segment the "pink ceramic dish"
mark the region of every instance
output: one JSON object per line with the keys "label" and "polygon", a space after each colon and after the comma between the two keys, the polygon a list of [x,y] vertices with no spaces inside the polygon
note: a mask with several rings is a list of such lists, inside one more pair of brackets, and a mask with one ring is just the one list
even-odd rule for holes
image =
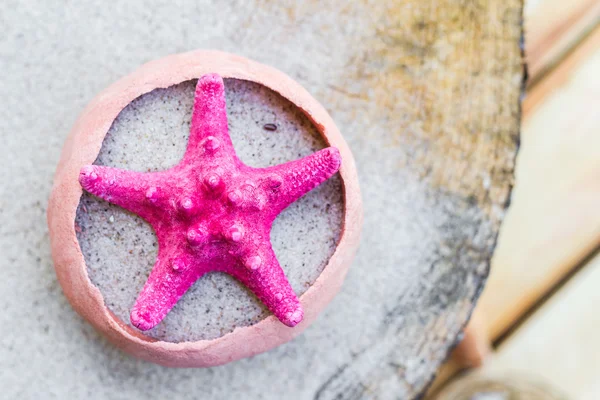
{"label": "pink ceramic dish", "polygon": [[[214,51],[195,51],[171,56],[148,63],[103,91],[87,106],[74,126],[65,144],[57,170],[48,208],[48,220],[54,264],[59,281],[68,299],[76,311],[123,350],[143,359],[167,366],[180,367],[206,367],[222,364],[266,351],[290,340],[309,325],[332,299],[339,289],[357,249],[362,218],[362,206],[355,165],[351,152],[328,113],[307,91],[286,75],[272,68],[235,55]],[[147,336],[124,323],[105,306],[102,294],[89,280],[85,263],[76,235],[74,221],[82,190],[78,180],[81,167],[94,163],[106,134],[120,111],[136,98],[157,88],[165,88],[209,74],[216,73],[224,77],[256,82],[269,88],[295,104],[315,125],[328,144],[339,149],[343,161],[339,171],[343,183],[344,199],[344,214],[341,238],[333,255],[316,281],[300,298],[304,313],[304,320],[293,328],[284,325],[272,315],[253,325],[239,328],[217,339],[175,343],[160,341]]]}

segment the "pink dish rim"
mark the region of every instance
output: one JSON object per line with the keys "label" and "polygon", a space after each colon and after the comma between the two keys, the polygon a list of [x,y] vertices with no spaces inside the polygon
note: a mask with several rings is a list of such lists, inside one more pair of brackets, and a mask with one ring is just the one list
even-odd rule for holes
{"label": "pink dish rim", "polygon": [[[110,86],[95,97],[83,111],[68,136],[56,171],[47,214],[53,260],[58,279],[67,298],[75,310],[119,348],[139,358],[165,366],[178,367],[206,367],[219,365],[267,351],[292,339],[312,323],[338,292],[358,247],[363,217],[362,203],[354,159],[348,146],[332,119],[322,105],[301,86],[285,74],[269,66],[232,54],[211,50],[198,50],[169,56],[150,62]],[[76,235],[74,222],[82,191],[78,179],[80,168],[94,162],[100,150],[103,140],[116,117],[131,101],[157,88],[166,88],[207,74],[216,73],[223,77],[251,81],[268,87],[293,103],[310,119],[328,144],[338,148],[343,159],[339,172],[342,179],[345,205],[341,237],[336,249],[325,268],[314,283],[300,298],[305,313],[303,322],[293,328],[285,326],[272,315],[253,325],[239,328],[216,339],[174,343],[156,340],[129,326],[113,314],[105,305],[101,292],[89,279],[84,259]]]}

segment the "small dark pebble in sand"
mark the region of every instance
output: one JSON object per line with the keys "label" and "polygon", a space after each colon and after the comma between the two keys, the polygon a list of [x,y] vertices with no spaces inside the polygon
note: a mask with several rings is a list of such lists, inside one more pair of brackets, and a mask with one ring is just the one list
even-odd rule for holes
{"label": "small dark pebble in sand", "polygon": [[272,123],[268,123],[264,125],[263,128],[268,131],[275,131],[277,128],[278,127],[274,124]]}

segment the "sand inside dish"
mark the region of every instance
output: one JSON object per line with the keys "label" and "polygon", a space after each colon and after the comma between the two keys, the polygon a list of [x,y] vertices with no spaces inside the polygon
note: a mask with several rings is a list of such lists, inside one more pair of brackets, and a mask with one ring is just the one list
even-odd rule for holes
{"label": "sand inside dish", "polygon": [[[84,192],[77,211],[76,224],[77,236],[85,259],[90,280],[100,289],[107,307],[129,325],[129,312],[155,261],[157,249],[156,237],[148,224],[138,217]],[[107,134],[95,164],[140,171],[154,171],[166,169],[176,164],[184,153],[189,131],[195,81],[189,81],[166,89],[157,89],[135,100],[122,111]],[[327,146],[315,128],[293,104],[261,85],[239,80],[225,79],[230,133],[238,155],[247,164],[256,167],[266,167],[302,157]],[[335,250],[342,227],[343,205],[341,182],[338,174],[285,210],[275,221],[271,236],[275,252],[295,292],[300,296],[314,282]],[[178,342],[218,338],[238,327],[254,324],[270,314],[264,306],[238,282],[225,274],[211,273],[196,282],[160,324],[145,334],[160,340]],[[276,131],[265,129],[266,124],[275,124]]]}

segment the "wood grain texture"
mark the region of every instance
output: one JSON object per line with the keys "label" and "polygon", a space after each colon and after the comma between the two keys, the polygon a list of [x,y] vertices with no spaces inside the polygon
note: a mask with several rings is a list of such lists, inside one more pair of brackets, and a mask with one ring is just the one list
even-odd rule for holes
{"label": "wood grain texture", "polygon": [[598,246],[600,239],[600,216],[597,205],[600,200],[600,186],[598,180],[600,172],[600,136],[598,132],[600,121],[597,105],[600,100],[600,80],[597,72],[600,66],[600,29],[581,47],[588,51],[584,54],[574,53],[579,60],[578,68],[556,71],[557,77],[547,77],[558,82],[534,111],[525,117],[523,128],[523,144],[518,160],[513,200],[502,230],[489,281],[477,311],[486,315],[489,338],[496,338],[504,332],[541,298],[566,276],[583,259]]}
{"label": "wood grain texture", "polygon": [[[598,369],[600,365],[600,344],[597,333],[600,328],[600,321],[597,317],[597,305],[600,300],[600,293],[597,288],[600,283],[600,255],[598,251],[590,255],[585,265],[534,313],[508,337],[486,361],[484,366],[454,379],[429,398],[433,400],[456,399],[458,393],[464,393],[475,382],[497,381],[515,385],[522,390],[534,384],[544,389],[545,396],[525,397],[527,398],[595,400],[600,398],[600,383],[598,379]],[[548,398],[549,393],[555,394]]]}
{"label": "wood grain texture", "polygon": [[529,2],[525,8],[526,24],[525,35],[527,47],[526,58],[530,77],[529,82],[530,86],[536,83],[546,73],[562,61],[563,56],[573,48],[593,28],[600,23],[600,3],[596,0],[543,0]]}
{"label": "wood grain texture", "polygon": [[525,119],[534,114],[537,106],[544,102],[547,97],[551,96],[553,92],[559,90],[573,75],[573,74],[582,63],[586,62],[595,51],[600,48],[600,24],[590,34],[585,40],[570,53],[569,56],[562,60],[559,65],[534,86],[529,89],[523,104],[523,117]]}
{"label": "wood grain texture", "polygon": [[[591,120],[595,114],[595,89],[598,85],[598,78],[590,72],[597,61],[600,44],[600,28],[596,28],[570,55],[533,87],[529,88],[523,103],[523,145],[516,174],[521,177],[513,191],[513,197],[526,199],[512,204],[518,209],[507,214],[519,213],[518,217],[509,218],[505,223],[505,244],[498,249],[491,276],[472,318],[486,320],[476,328],[480,341],[494,342],[517,322],[554,287],[567,277],[583,258],[598,245],[600,234],[597,229],[600,220],[595,215],[595,205],[600,199],[595,192],[595,160],[599,157],[593,145],[600,122]],[[442,366],[432,387],[433,393],[458,371],[472,366],[470,362],[465,362],[465,346],[458,347],[451,359]],[[557,217],[548,217],[545,213],[527,211],[520,207],[528,200],[531,204],[548,202],[549,198],[553,208],[564,213]],[[566,184],[578,188],[565,194],[561,193]],[[517,258],[531,253],[531,260],[526,262]],[[560,168],[561,174],[552,173],[553,168]],[[566,161],[569,169],[556,161]],[[467,353],[473,352],[474,348],[468,348]],[[556,236],[549,240],[553,232]],[[567,232],[558,239],[563,231]]]}
{"label": "wood grain texture", "polygon": [[[6,259],[21,268],[8,268],[0,285],[7,317],[16,328],[7,334],[0,355],[12,368],[0,380],[8,398],[26,398],[50,391],[56,398],[179,398],[202,397],[214,399],[410,399],[420,397],[457,339],[483,286],[510,191],[519,135],[519,102],[523,78],[521,51],[522,0],[440,0],[324,2],[228,1],[133,1],[108,7],[103,3],[10,0],[2,10],[3,29],[0,47],[5,75],[16,78],[0,81],[3,92],[1,112],[12,117],[0,119],[2,131],[23,133],[6,137],[5,160],[21,174],[19,180],[6,179],[7,185],[2,187],[3,213],[22,216],[3,225],[0,240]],[[48,259],[46,233],[34,212],[45,204],[55,163],[66,133],[84,105],[106,86],[148,60],[196,48],[215,48],[240,54],[275,67],[292,76],[328,109],[355,155],[366,210],[362,245],[341,291],[315,323],[293,341],[267,353],[218,368],[197,370],[166,369],[135,360],[118,352],[78,319],[57,289]],[[24,307],[32,317],[23,319]],[[31,151],[39,162],[32,163]]]}
{"label": "wood grain texture", "polygon": [[482,373],[484,376],[505,374],[529,376],[537,381],[546,382],[559,390],[571,399],[586,400],[595,400],[600,398],[600,382],[597,377],[600,366],[600,343],[598,336],[600,321],[598,317],[597,306],[600,301],[600,257],[597,253],[590,261],[531,317],[526,324],[520,327],[507,341],[503,342]]}

